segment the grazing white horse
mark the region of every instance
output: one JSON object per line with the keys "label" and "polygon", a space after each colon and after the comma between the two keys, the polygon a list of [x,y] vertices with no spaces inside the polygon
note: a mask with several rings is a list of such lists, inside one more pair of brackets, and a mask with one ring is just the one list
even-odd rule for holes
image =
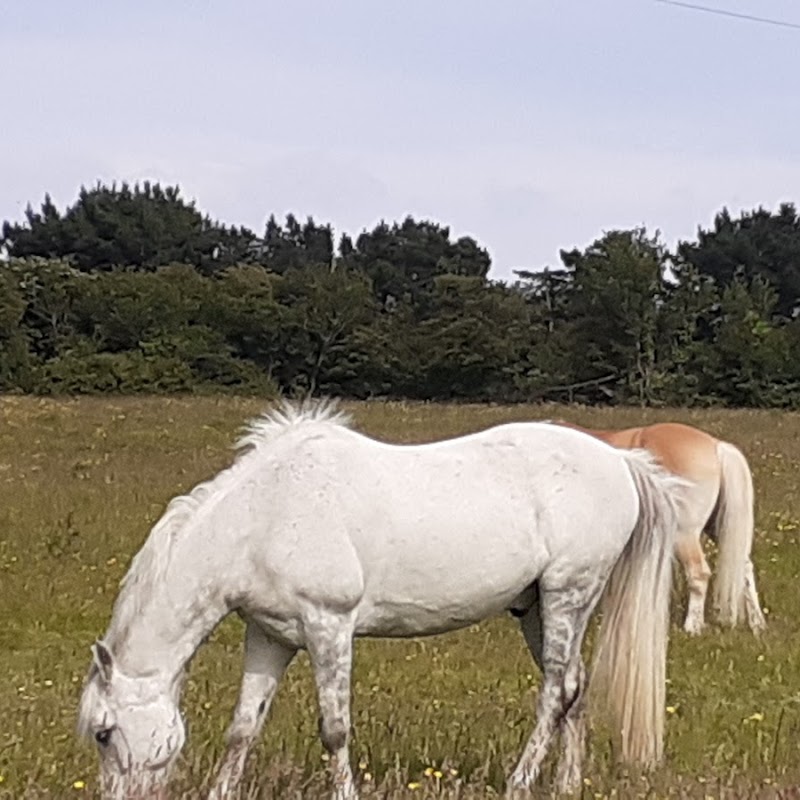
{"label": "grazing white horse", "polygon": [[343,416],[326,405],[282,409],[255,422],[241,443],[246,449],[230,468],[171,503],[134,560],[121,588],[105,638],[93,646],[94,660],[81,698],[78,727],[98,742],[104,797],[120,798],[164,796],[168,772],[185,741],[184,726],[178,705],[186,665],[202,642],[225,616],[235,610],[246,620],[245,671],[226,749],[211,797],[226,798],[241,784],[247,753],[260,730],[281,677],[298,649],[308,649],[318,692],[321,740],[331,757],[335,799],[348,800],[358,797],[349,761],[351,661],[355,636],[409,637],[455,630],[508,610],[518,616],[526,642],[543,673],[536,725],[509,783],[509,795],[527,791],[537,777],[554,734],[561,733],[563,747],[556,787],[566,792],[581,785],[586,677],[580,649],[590,615],[608,584],[595,674],[602,679],[624,759],[652,765],[662,756],[665,668],[672,553],[676,528],[675,488],[681,483],[642,452],[617,450],[581,432],[542,423],[509,424],[460,438],[416,447],[382,443],[349,430]]}

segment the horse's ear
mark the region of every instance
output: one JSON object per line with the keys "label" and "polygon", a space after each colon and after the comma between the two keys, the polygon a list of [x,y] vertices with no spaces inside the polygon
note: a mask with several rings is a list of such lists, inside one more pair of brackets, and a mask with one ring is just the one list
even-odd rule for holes
{"label": "horse's ear", "polygon": [[110,683],[113,675],[113,657],[109,648],[101,640],[97,640],[92,646],[92,653],[94,658],[94,662],[102,679],[105,683]]}

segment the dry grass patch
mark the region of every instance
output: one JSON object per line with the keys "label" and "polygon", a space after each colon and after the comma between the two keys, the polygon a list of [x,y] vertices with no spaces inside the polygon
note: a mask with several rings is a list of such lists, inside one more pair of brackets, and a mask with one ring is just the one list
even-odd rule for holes
{"label": "dry grass patch", "polygon": [[[230,463],[232,444],[244,421],[263,409],[259,401],[227,398],[132,398],[60,400],[11,397],[0,399],[0,663],[5,680],[0,685],[0,795],[10,797],[90,797],[96,784],[93,749],[73,736],[75,707],[93,639],[105,629],[118,582],[167,500]],[[432,405],[377,402],[347,405],[360,428],[386,441],[422,442],[460,434],[507,420],[562,418],[598,427],[619,427],[667,419],[688,422],[735,442],[749,455],[758,491],[756,565],[770,628],[761,642],[745,631],[715,631],[693,640],[678,630],[684,598],[675,609],[669,666],[667,764],[657,774],[641,777],[616,770],[601,735],[592,737],[584,796],[771,797],[800,784],[800,624],[797,613],[800,521],[800,416],[776,411],[707,411]],[[401,642],[364,641],[357,644],[354,683],[354,759],[366,797],[488,798],[498,793],[531,728],[538,675],[511,620],[500,619],[448,636]],[[251,768],[247,798],[324,797],[323,754],[316,737],[316,714],[308,665],[302,657],[289,670]],[[241,625],[234,619],[224,623],[193,664],[184,701],[191,736],[175,781],[176,796],[191,797],[205,781],[219,752],[240,679]]]}

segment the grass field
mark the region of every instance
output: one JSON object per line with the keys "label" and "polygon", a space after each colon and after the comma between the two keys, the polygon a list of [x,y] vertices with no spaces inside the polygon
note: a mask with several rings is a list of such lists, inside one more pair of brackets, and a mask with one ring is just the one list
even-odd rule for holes
{"label": "grass field", "polygon": [[[264,407],[253,400],[194,398],[44,400],[0,397],[0,683],[0,797],[89,797],[94,795],[96,763],[93,748],[74,739],[75,710],[93,639],[105,630],[118,582],[166,501],[231,462],[231,446],[243,422]],[[689,638],[678,629],[686,598],[677,579],[670,649],[666,765],[651,775],[635,776],[611,765],[606,739],[598,730],[591,739],[584,797],[800,797],[800,780],[800,557],[797,540],[800,523],[800,415],[770,411],[601,410],[547,407],[442,406],[371,403],[349,405],[359,428],[389,441],[427,441],[474,430],[506,420],[560,417],[602,428],[667,419],[686,421],[737,443],[751,460],[757,491],[757,538],[754,558],[770,629],[760,642],[747,631],[711,630],[701,638]],[[402,642],[360,641],[356,648],[353,757],[365,797],[490,797],[498,794],[533,725],[533,708],[539,676],[511,619],[500,619],[448,636]],[[324,797],[327,788],[308,663],[300,657],[287,673],[248,775],[247,797]],[[241,660],[241,624],[232,618],[221,626],[193,664],[184,698],[190,738],[174,780],[175,797],[191,797],[203,785],[219,752],[238,686]]]}

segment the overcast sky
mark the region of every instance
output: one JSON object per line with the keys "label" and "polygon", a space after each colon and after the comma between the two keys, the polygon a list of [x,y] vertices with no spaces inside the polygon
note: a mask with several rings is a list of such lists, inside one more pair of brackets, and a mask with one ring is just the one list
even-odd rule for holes
{"label": "overcast sky", "polygon": [[[0,123],[0,219],[20,219],[28,201],[38,206],[47,190],[60,207],[74,202],[80,184],[147,179],[176,184],[214,218],[262,231],[268,213],[307,215],[350,233],[410,214],[449,225],[454,235],[471,234],[491,251],[494,278],[508,278],[513,268],[534,269],[559,263],[559,249],[586,246],[605,231],[642,225],[662,231],[665,242],[694,238],[698,224],[707,227],[723,204],[735,211],[800,199],[800,30],[760,24],[645,0],[590,1],[354,0],[306,2],[138,0],[134,3],[40,0],[33,4],[7,0],[0,23],[0,70],[3,102]],[[706,5],[800,24],[800,6],[790,0],[705,0]]]}

